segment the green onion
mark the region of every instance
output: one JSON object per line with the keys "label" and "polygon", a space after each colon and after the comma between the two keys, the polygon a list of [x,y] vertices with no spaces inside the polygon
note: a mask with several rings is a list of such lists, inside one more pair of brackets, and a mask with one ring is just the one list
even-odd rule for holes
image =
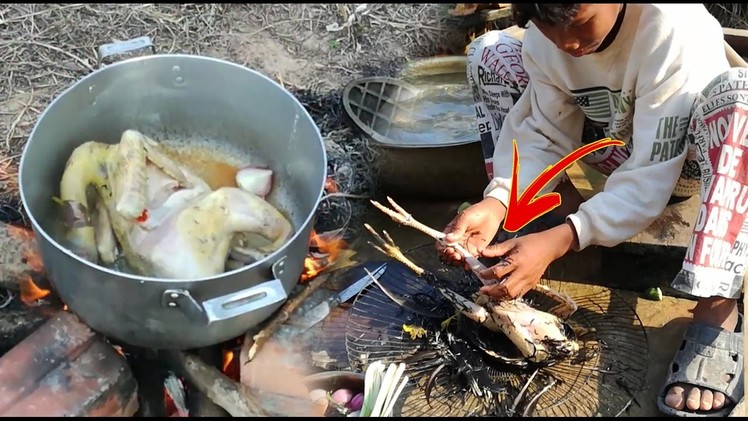
{"label": "green onion", "polygon": [[394,408],[394,405],[402,392],[408,380],[408,376],[403,376],[406,366],[404,363],[397,364],[392,363],[387,367],[386,372],[384,363],[377,361],[368,366],[365,374],[364,395],[364,401],[360,413],[360,417],[390,417]]}

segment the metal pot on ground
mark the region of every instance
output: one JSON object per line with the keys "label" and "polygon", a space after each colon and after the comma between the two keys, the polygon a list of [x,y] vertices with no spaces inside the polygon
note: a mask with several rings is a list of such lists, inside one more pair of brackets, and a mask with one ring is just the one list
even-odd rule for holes
{"label": "metal pot on ground", "polygon": [[[256,71],[222,60],[195,55],[155,54],[129,59],[98,69],[76,83],[51,103],[37,121],[22,155],[19,178],[21,197],[36,235],[45,269],[56,292],[69,309],[96,331],[131,345],[160,349],[187,349],[208,346],[242,335],[246,330],[266,320],[282,303],[298,281],[302,271],[316,207],[323,192],[327,166],[325,149],[319,129],[301,104],[278,84]],[[75,148],[87,140],[116,143],[125,129],[134,129],[157,137],[196,136],[252,149],[268,160],[277,175],[269,201],[284,201],[296,231],[285,245],[268,257],[242,268],[204,279],[170,280],[137,276],[111,270],[91,263],[73,254],[58,242],[61,224],[51,198],[57,195],[65,162]],[[108,55],[151,46],[149,38],[140,38],[119,44],[110,44],[100,49],[100,61]]]}
{"label": "metal pot on ground", "polygon": [[[354,129],[370,139],[370,144],[377,153],[376,168],[378,187],[382,193],[392,196],[413,199],[448,200],[481,198],[484,189],[488,182],[481,145],[474,123],[474,111],[471,94],[466,83],[463,73],[445,75],[441,80],[432,78],[416,85],[400,79],[384,77],[370,77],[353,80],[345,88],[343,94],[343,104],[349,122]],[[448,128],[436,129],[436,125],[444,125]]]}

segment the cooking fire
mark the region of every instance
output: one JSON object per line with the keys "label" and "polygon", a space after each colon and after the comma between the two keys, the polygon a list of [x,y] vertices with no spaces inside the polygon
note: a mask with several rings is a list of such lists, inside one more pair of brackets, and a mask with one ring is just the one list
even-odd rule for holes
{"label": "cooking fire", "polygon": [[[133,356],[132,347],[112,339],[114,354],[126,359],[138,375],[140,387],[138,399],[141,403],[140,414],[145,414],[181,417],[188,416],[196,411],[205,413],[207,407],[213,407],[211,411],[226,414],[224,410],[204,394],[203,386],[196,386],[181,373],[177,374],[167,369],[159,369],[162,373],[159,389],[160,393],[154,392],[153,385],[154,379],[142,379],[142,369],[135,369],[144,362]],[[7,283],[0,284],[17,292],[9,298],[19,301],[27,309],[44,309],[44,318],[52,317],[61,310],[66,313],[67,305],[57,305],[57,298],[47,284],[40,258],[32,235],[26,231],[7,226],[0,234],[13,240],[11,248],[18,251],[14,262],[10,262],[10,253],[4,256],[7,263],[1,272],[5,275],[4,279],[15,278],[14,284]],[[301,275],[300,282],[308,284],[333,265],[347,244],[343,237],[344,229],[320,232],[312,228],[309,239],[308,252],[304,262],[304,269]],[[210,364],[206,363],[201,368],[205,370],[212,367],[215,375],[222,374],[229,385],[238,385],[242,383],[242,372],[241,356],[245,338],[241,337],[212,347],[221,355]],[[333,178],[328,178],[325,184],[326,193],[336,192],[337,188]],[[174,367],[162,359],[148,363],[169,367]],[[195,404],[193,396],[203,396],[199,405]],[[65,323],[78,323],[72,321]],[[15,413],[9,409],[9,413]]]}

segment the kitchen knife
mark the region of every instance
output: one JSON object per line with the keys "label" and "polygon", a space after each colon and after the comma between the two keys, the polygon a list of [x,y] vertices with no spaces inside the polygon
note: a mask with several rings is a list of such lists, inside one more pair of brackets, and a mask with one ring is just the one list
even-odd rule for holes
{"label": "kitchen knife", "polygon": [[386,270],[387,263],[383,263],[372,272],[370,277],[368,273],[339,293],[336,294],[314,307],[310,310],[301,315],[299,322],[293,324],[299,326],[302,330],[306,330],[318,323],[328,316],[332,308],[334,308],[353,297],[373,282],[374,279],[379,279]]}

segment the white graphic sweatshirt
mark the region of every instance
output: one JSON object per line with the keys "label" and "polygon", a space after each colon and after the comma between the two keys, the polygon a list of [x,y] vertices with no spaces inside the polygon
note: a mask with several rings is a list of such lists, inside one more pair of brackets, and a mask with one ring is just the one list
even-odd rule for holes
{"label": "white graphic sweatshirt", "polygon": [[[529,75],[530,82],[522,96],[509,112],[498,137],[493,159],[494,177],[485,190],[484,196],[496,198],[507,206],[512,177],[513,139],[517,141],[520,167],[518,182],[518,197],[541,172],[581,146],[582,130],[585,116],[599,125],[605,135],[625,142],[627,147],[609,146],[584,159],[588,164],[609,164],[617,155],[623,157],[609,175],[603,190],[582,204],[577,212],[568,217],[576,229],[580,250],[590,245],[614,246],[645,230],[663,211],[679,177],[687,152],[684,136],[696,95],[714,78],[730,68],[724,51],[722,25],[700,4],[628,4],[620,30],[615,39],[604,51],[576,58],[560,50],[531,23],[525,32],[522,53],[524,67]],[[559,181],[558,177],[544,188],[538,196],[552,191]]]}

